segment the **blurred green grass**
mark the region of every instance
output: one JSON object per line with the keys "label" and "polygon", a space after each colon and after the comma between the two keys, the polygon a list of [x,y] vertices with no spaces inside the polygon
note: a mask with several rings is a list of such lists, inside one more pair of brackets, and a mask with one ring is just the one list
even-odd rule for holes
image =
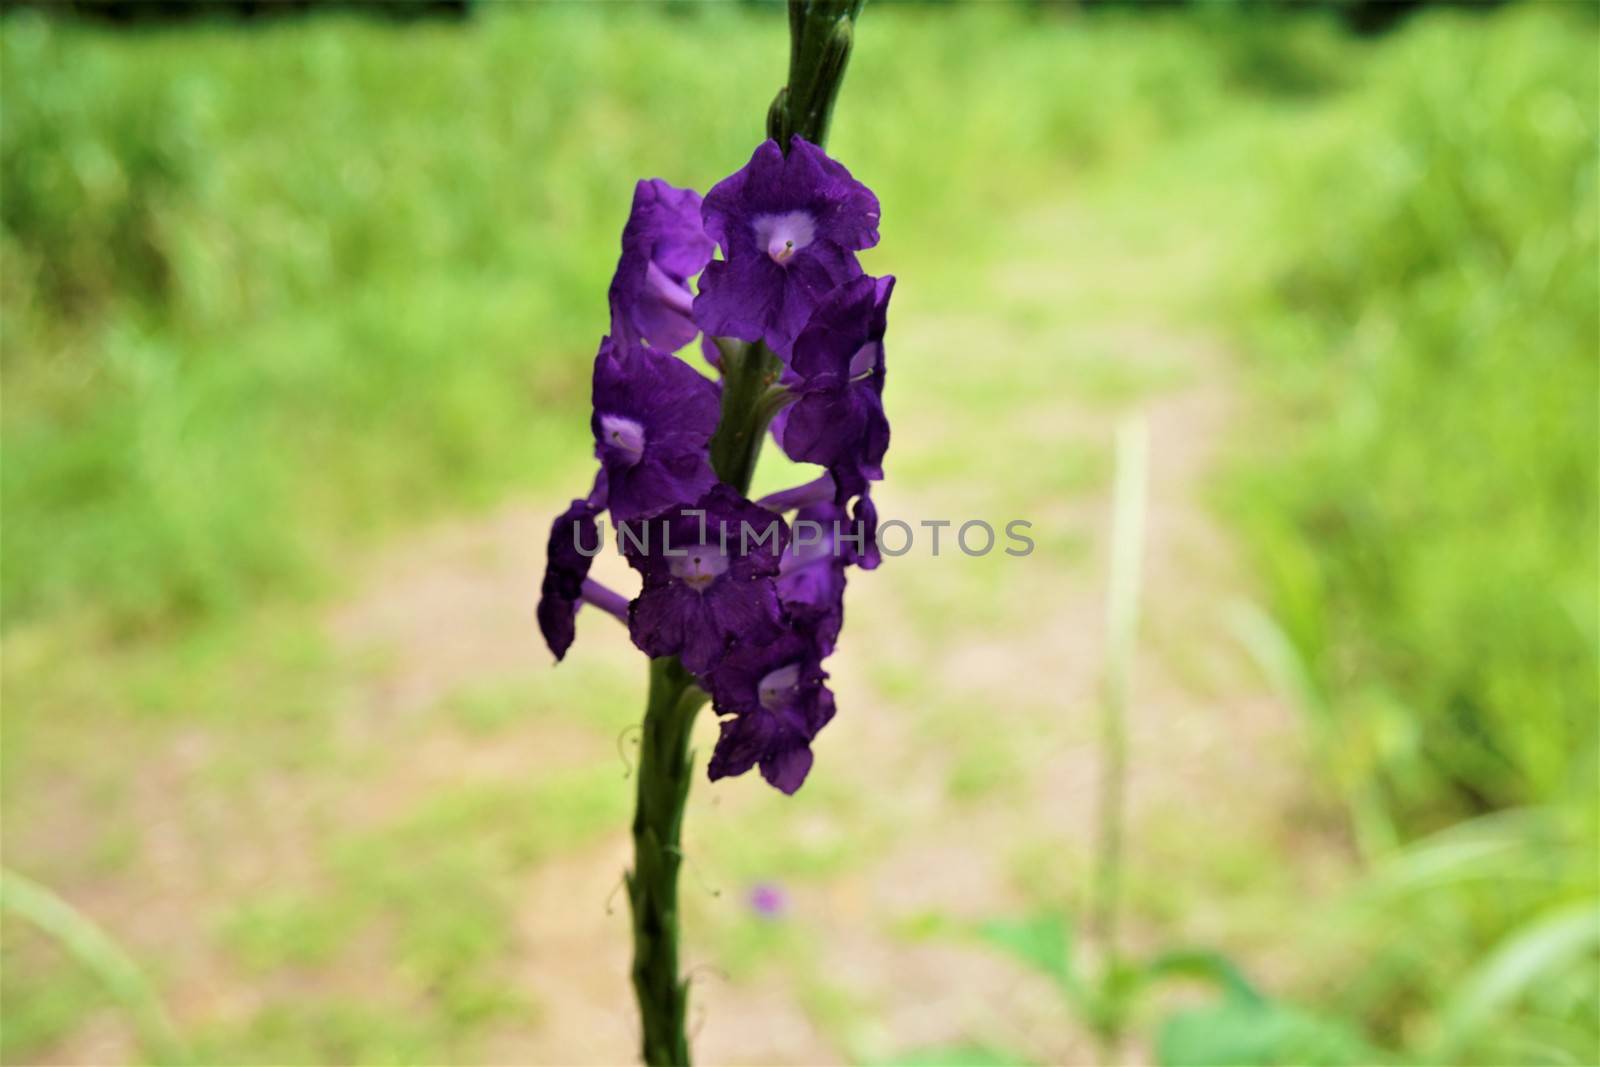
{"label": "blurred green grass", "polygon": [[1273,610],[1353,755],[1357,787],[1371,790],[1374,844],[1469,813],[1585,795],[1596,782],[1596,503],[1600,334],[1595,98],[1600,94],[1593,35],[1527,16],[1501,21],[1493,37],[1445,22],[1421,26],[1386,50],[1366,86],[1278,166],[1286,179],[1263,236],[1248,336],[1280,417],[1270,428],[1287,443],[1245,482],[1235,501],[1266,567]]}
{"label": "blurred green grass", "polygon": [[[908,493],[953,488],[999,515],[1098,486],[1107,458],[1091,439],[1052,432],[1049,480],[1023,462],[1006,478],[970,445],[1002,422],[1048,426],[1064,393],[1111,408],[1194,375],[1176,359],[1119,366],[1120,339],[1060,345],[1114,307],[1186,316],[1239,343],[1252,412],[1221,505],[1243,536],[1268,609],[1263,652],[1304,706],[1315,755],[1381,877],[1310,952],[1349,963],[1300,993],[1414,1059],[1582,1061],[1595,1040],[1589,956],[1557,966],[1474,1027],[1447,1025],[1463,984],[1546,917],[1594,896],[1596,741],[1596,24],[1585,12],[1545,4],[1486,17],[1434,14],[1377,45],[1350,40],[1318,18],[1260,20],[1222,10],[1066,19],[997,4],[933,11],[870,8],[831,146],[885,201],[884,247],[868,266],[901,274],[892,403],[943,429],[890,468]],[[570,493],[584,478],[586,376],[628,189],[643,174],[703,188],[747,156],[786,47],[782,19],[724,4],[682,10],[501,5],[465,25],[379,25],[349,14],[242,29],[214,23],[125,34],[19,14],[0,21],[0,360],[6,398],[0,424],[8,821],[48,803],[51,775],[81,776],[115,809],[133,788],[117,751],[155,732],[219,720],[238,742],[208,766],[207,788],[247,795],[275,768],[352,773],[334,752],[341,676],[300,614],[366,544],[437,514],[484,507],[519,491]],[[492,1020],[538,1016],[537,1002],[502,996],[512,874],[624,821],[626,788],[608,774],[441,791],[406,814],[314,842],[336,885],[243,896],[215,936],[240,967],[271,975],[313,968],[381,928],[404,975],[438,1010],[427,1018],[372,1000],[279,1004],[192,1037],[206,1061],[394,1061],[465,1057]],[[81,974],[7,938],[5,1059],[22,1059],[78,1030],[98,999]],[[466,731],[491,736],[512,713],[574,717],[587,685],[608,683],[602,732],[627,725],[626,680],[559,674],[456,693],[443,710]],[[922,734],[959,755],[947,784],[962,803],[1006,788],[1017,751],[1004,734],[962,739],[963,700],[883,663],[884,685],[927,707]],[[720,869],[807,882],[861,864],[893,831],[868,817],[850,843],[785,828],[759,843],[707,842]],[[953,620],[1001,625],[1027,579],[976,566],[911,592],[912,628],[935,651],[960,638]],[[706,925],[735,970],[782,946],[816,1015],[861,1029],[813,955],[769,929],[723,919]],[[1094,275],[1130,258],[1058,215],[1068,199],[1122,221],[1149,266],[1126,278]],[[1233,884],[1295,898],[1273,858],[1188,842]],[[139,830],[113,824],[67,874],[114,872],[141,848]],[[979,378],[914,343],[920,330],[995,368]],[[1166,881],[1139,887],[1149,912],[1180,914],[1191,902]],[[1194,283],[1173,258],[1216,255],[1231,268]],[[1085,546],[1053,531],[1040,550],[1071,561]],[[809,802],[848,811],[852,799],[821,781]],[[995,270],[1012,261],[1060,264],[1059,277]],[[1512,884],[1472,864],[1486,854],[1524,874]]]}
{"label": "blurred green grass", "polygon": [[[703,188],[746,156],[759,120],[701,102],[769,97],[773,55],[783,55],[783,23],[722,4],[671,19],[561,7],[527,15],[492,7],[476,25],[380,25],[347,16],[243,30],[217,24],[141,33],[135,39],[19,15],[5,26],[3,159],[7,409],[2,496],[10,519],[2,601],[5,624],[86,608],[125,628],[227,613],[264,591],[311,582],[327,565],[326,545],[568,472],[550,469],[551,456],[580,456],[580,430],[564,413],[587,392],[583,372],[603,320],[602,278],[615,254],[616,205],[641,173]],[[1120,75],[1085,37],[1021,32],[1027,20],[962,11],[931,20],[889,10],[847,90],[856,112],[838,147],[897,204],[885,232],[926,261],[925,274],[960,274],[960,259],[932,251],[993,252],[982,205],[1040,197],[1079,168],[1206,117],[1226,76],[1224,56],[1192,53],[1179,26],[1124,27],[1113,32],[1141,47],[1134,78]],[[1017,85],[1050,87],[1019,107]],[[916,131],[934,128],[946,147],[924,144]]]}
{"label": "blurred green grass", "polygon": [[[1600,1053],[1593,1008],[1599,895],[1600,567],[1597,454],[1600,442],[1600,201],[1596,188],[1600,56],[1592,22],[1566,23],[1524,9],[1496,20],[1492,34],[1452,20],[1428,20],[1384,48],[1348,101],[1267,162],[1281,178],[1250,257],[1241,259],[1238,303],[1267,415],[1251,432],[1279,444],[1245,463],[1225,497],[1261,570],[1271,620],[1256,640],[1305,709],[1320,764],[1347,804],[1360,846],[1384,865],[1430,867],[1430,892],[1376,893],[1353,936],[1369,955],[1364,975],[1335,998],[1339,1008],[1414,1046],[1404,1018],[1408,1000],[1448,1005],[1429,1053],[1446,1062],[1556,1062]],[[1457,1008],[1474,985],[1499,983],[1524,1006],[1514,1022]],[[1536,949],[1550,919],[1576,906],[1590,911],[1564,938]],[[1506,877],[1485,876],[1484,850]]]}

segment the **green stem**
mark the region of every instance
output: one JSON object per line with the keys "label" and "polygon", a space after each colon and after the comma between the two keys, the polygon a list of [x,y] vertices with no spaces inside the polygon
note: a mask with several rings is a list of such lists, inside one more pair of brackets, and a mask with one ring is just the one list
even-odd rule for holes
{"label": "green stem", "polygon": [[681,826],[693,768],[689,745],[694,719],[706,696],[675,657],[663,657],[651,661],[649,693],[641,743],[634,824],[634,865],[627,878],[634,937],[633,980],[643,1023],[642,1055],[649,1065],[686,1065],[690,1063],[685,1026],[688,990],[678,971],[678,870],[681,860]]}
{"label": "green stem", "polygon": [[1128,751],[1127,720],[1139,619],[1147,474],[1148,430],[1142,418],[1134,418],[1121,425],[1117,443],[1110,581],[1107,618],[1108,664],[1102,707],[1101,732],[1102,760],[1093,888],[1090,919],[1102,953],[1101,979],[1095,1003],[1094,1022],[1103,1061],[1116,1061],[1122,1034],[1126,980],[1120,954],[1119,925],[1123,864],[1123,839]]}
{"label": "green stem", "polygon": [[[682,857],[680,836],[692,768],[689,743],[696,714],[708,697],[675,657],[652,659],[640,755],[634,824],[634,865],[627,877],[634,941],[632,978],[642,1017],[642,1053],[645,1064],[686,1067],[691,1061],[685,1026],[689,988],[679,975],[678,872]],[[790,134],[797,133],[814,144],[823,145],[851,46],[852,24],[863,0],[790,0],[791,44],[789,79],[768,112],[768,133],[787,151]],[[710,447],[712,465],[720,481],[747,495],[769,422],[784,400],[777,385],[782,363],[765,345],[717,339],[723,362],[722,414]]]}
{"label": "green stem", "polygon": [[768,135],[787,151],[791,135],[798,134],[818,147],[825,146],[829,124],[853,43],[853,24],[865,0],[789,0],[791,43],[789,79],[768,110]]}
{"label": "green stem", "polygon": [[[636,812],[633,827],[635,860],[627,881],[634,928],[633,981],[643,1024],[643,1059],[648,1065],[688,1065],[690,1061],[686,1033],[687,985],[678,977],[678,870],[681,859],[680,832],[693,769],[689,746],[695,716],[707,697],[675,656],[652,660],[639,766]],[[778,359],[764,346],[722,342],[724,379],[722,419],[711,446],[713,466],[720,478],[743,494],[747,492],[772,410],[765,400],[779,370]]]}
{"label": "green stem", "polygon": [[723,366],[722,417],[710,446],[711,463],[719,478],[742,495],[747,494],[769,423],[775,411],[766,399],[778,380],[782,368],[778,357],[762,343],[751,345],[725,341],[720,344]]}

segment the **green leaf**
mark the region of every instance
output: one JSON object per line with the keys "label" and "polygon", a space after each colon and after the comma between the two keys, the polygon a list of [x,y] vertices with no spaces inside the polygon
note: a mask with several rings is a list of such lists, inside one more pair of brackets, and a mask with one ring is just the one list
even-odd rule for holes
{"label": "green leaf", "polygon": [[1232,1067],[1269,1067],[1292,1064],[1298,1067],[1340,1067],[1344,1065],[1365,1065],[1381,1062],[1383,1057],[1350,1028],[1273,1001],[1226,999],[1219,1003],[1174,1014],[1161,1026],[1156,1045],[1156,1061],[1164,1067],[1212,1067],[1223,1063]]}
{"label": "green leaf", "polygon": [[1145,969],[1146,977],[1151,980],[1174,977],[1196,978],[1213,983],[1229,1002],[1242,1004],[1265,1003],[1266,999],[1249,981],[1237,965],[1221,954],[1205,950],[1183,950],[1164,953],[1151,962]]}
{"label": "green leaf", "polygon": [[1559,809],[1531,807],[1505,810],[1457,824],[1413,844],[1384,862],[1362,891],[1380,905],[1400,895],[1425,893],[1467,884],[1504,884],[1507,880],[1530,881],[1560,880],[1564,876],[1563,864],[1548,862],[1576,852],[1584,844],[1584,829],[1570,825]]}
{"label": "green leaf", "polygon": [[1542,915],[1512,933],[1461,981],[1444,1012],[1437,1058],[1447,1060],[1475,1030],[1516,999],[1538,980],[1552,975],[1579,960],[1589,958],[1600,945],[1600,902],[1589,900]]}
{"label": "green leaf", "polygon": [[976,929],[980,939],[1052,978],[1064,986],[1075,988],[1076,982],[1071,963],[1073,936],[1071,926],[1064,915],[1047,911],[1022,920],[999,919],[986,921]]}
{"label": "green leaf", "polygon": [[149,980],[132,957],[99,926],[53,892],[15,872],[0,869],[0,910],[22,917],[57,942],[67,953],[96,977],[129,1014],[152,1061],[159,1063],[182,1063],[187,1057],[168,1015]]}

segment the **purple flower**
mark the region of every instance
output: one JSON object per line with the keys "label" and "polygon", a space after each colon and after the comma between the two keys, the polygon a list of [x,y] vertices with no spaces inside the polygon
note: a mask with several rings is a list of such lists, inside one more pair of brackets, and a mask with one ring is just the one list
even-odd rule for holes
{"label": "purple flower", "polygon": [[[721,730],[707,770],[713,780],[755,769],[786,795],[800,789],[813,764],[812,743],[837,710],[822,663],[839,642],[848,566],[876,567],[880,559],[871,483],[880,479],[890,433],[882,401],[887,308],[895,281],[863,275],[856,253],[878,243],[879,203],[872,192],[816,146],[794,136],[786,154],[774,140],[761,143],[745,166],[701,197],[657,179],[638,181],[609,294],[611,330],[594,358],[591,427],[600,468],[590,496],[574,501],[552,526],[537,616],[542,634],[559,661],[573,643],[577,611],[586,603],[623,619],[636,646],[652,657],[675,657],[712,698]],[[674,355],[700,335],[702,355],[716,369],[743,367],[747,348],[764,344],[783,361],[749,410],[729,410],[730,429],[775,413],[770,430],[790,459],[823,467],[820,477],[753,502],[719,479],[710,462],[710,443],[723,419],[722,403],[745,404]],[[630,602],[589,577],[591,559],[601,548],[600,514],[609,507],[622,553],[642,578],[640,594]],[[751,897],[757,911],[773,916],[784,908],[781,890],[762,886]]]}
{"label": "purple flower", "polygon": [[722,247],[725,259],[706,266],[694,306],[694,319],[707,334],[764,342],[784,356],[824,295],[861,271],[854,253],[878,242],[879,203],[871,191],[819,148],[796,136],[787,157],[771,139],[759,146],[746,166],[712,188],[702,205],[706,232]]}
{"label": "purple flower", "polygon": [[848,537],[852,534],[843,507],[829,502],[805,507],[797,512],[791,527],[790,546],[781,559],[777,587],[782,606],[792,622],[812,635],[820,656],[825,657],[833,651],[842,625],[846,565],[854,557],[842,550],[836,532]]}
{"label": "purple flower", "polygon": [[752,908],[757,914],[766,919],[775,919],[781,917],[787,909],[787,895],[780,886],[770,883],[760,883],[751,888],[749,901]]}
{"label": "purple flower", "polygon": [[682,505],[649,522],[631,524],[618,532],[624,554],[643,577],[642,591],[630,608],[630,632],[635,645],[653,657],[677,654],[690,672],[702,677],[719,663],[727,649],[740,642],[763,643],[781,634],[781,616],[775,581],[781,556],[789,540],[784,520],[719,483],[693,505]]}
{"label": "purple flower", "polygon": [[693,296],[687,281],[702,271],[715,247],[702,228],[701,199],[692,189],[679,189],[659,179],[638,181],[630,214],[622,235],[622,251],[609,293],[613,338],[627,352],[649,347],[662,351],[674,351],[692,340],[698,332],[692,317]]}
{"label": "purple flower", "polygon": [[648,349],[622,353],[609,337],[603,340],[594,366],[592,430],[596,441],[596,453],[609,477],[611,514],[619,522],[652,515],[674,504],[696,499],[716,481],[708,456],[708,443],[719,421],[720,403],[717,387],[677,357]]}
{"label": "purple flower", "polygon": [[540,628],[548,646],[559,662],[570,647],[575,635],[575,615],[583,600],[592,558],[600,549],[601,536],[595,520],[606,504],[607,489],[605,472],[600,471],[589,497],[573,500],[570,507],[553,522],[547,546],[547,564],[536,614]]}
{"label": "purple flower", "polygon": [[836,501],[842,503],[866,490],[868,481],[880,479],[890,433],[882,402],[885,368],[883,344],[888,302],[895,282],[892,276],[876,279],[862,274],[828,294],[794,344],[790,365],[798,380],[789,387],[800,396],[781,425],[781,446],[792,459],[825,465],[836,482]]}
{"label": "purple flower", "polygon": [[834,697],[824,683],[828,675],[820,667],[821,654],[811,634],[799,626],[768,642],[741,644],[729,651],[708,679],[716,711],[721,715],[720,736],[707,769],[711,780],[740,775],[758,764],[764,778],[783,793],[793,794],[805,780],[813,761],[810,743],[835,713]]}

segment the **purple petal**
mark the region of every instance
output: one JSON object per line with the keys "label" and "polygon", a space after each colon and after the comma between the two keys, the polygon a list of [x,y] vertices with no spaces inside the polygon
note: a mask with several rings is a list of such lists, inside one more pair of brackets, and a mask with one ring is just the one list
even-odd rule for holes
{"label": "purple petal", "polygon": [[876,244],[879,206],[875,196],[815,146],[796,139],[787,159],[772,140],[760,145],[744,168],[713,187],[703,203],[704,228],[724,250],[722,265],[711,264],[703,274],[693,316],[703,331],[750,341],[761,340],[784,356],[820,301],[831,289],[861,272],[854,251]]}
{"label": "purple petal", "polygon": [[793,795],[804,782],[813,764],[813,755],[809,747],[802,746],[781,750],[761,761],[760,767],[763,777],[771,784],[787,795]]}
{"label": "purple petal", "polygon": [[[612,519],[622,522],[654,514],[674,504],[695,499],[717,481],[709,463],[709,441],[721,416],[718,387],[677,357],[647,349],[623,352],[608,338],[603,340],[595,362],[591,426],[596,442],[596,453],[608,474]],[[619,426],[627,426],[627,434],[617,437]]]}
{"label": "purple petal", "polygon": [[597,475],[595,484],[587,498],[573,500],[568,509],[553,521],[547,544],[547,560],[536,616],[543,637],[558,661],[564,658],[575,637],[575,616],[583,598],[584,585],[594,556],[600,546],[600,535],[595,519],[606,503],[607,480],[603,469]]}
{"label": "purple petal", "polygon": [[637,182],[632,208],[621,239],[622,251],[609,293],[613,333],[623,350],[631,352],[648,346],[672,352],[692,340],[696,331],[690,312],[692,297],[686,282],[701,271],[711,256],[715,245],[703,229],[700,197],[691,189],[678,189],[659,179]]}
{"label": "purple petal", "polygon": [[706,334],[755,342],[763,339],[768,324],[781,316],[785,297],[785,271],[765,255],[748,259],[735,269],[726,260],[709,263],[700,280],[700,291],[693,304],[693,319]]}

